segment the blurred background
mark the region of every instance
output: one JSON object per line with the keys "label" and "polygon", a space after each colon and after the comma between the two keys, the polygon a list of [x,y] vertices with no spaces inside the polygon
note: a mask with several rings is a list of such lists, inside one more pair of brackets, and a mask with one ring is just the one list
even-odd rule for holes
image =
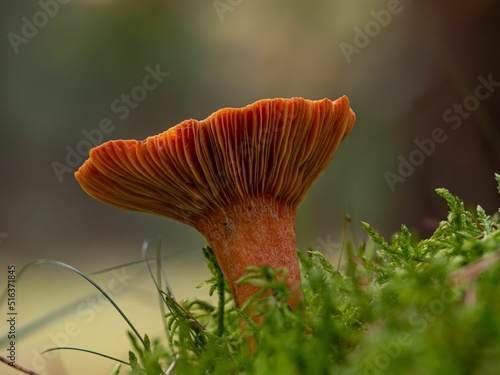
{"label": "blurred background", "polygon": [[[353,218],[348,230],[358,244],[366,239],[359,222],[365,220],[386,236],[392,235],[403,223],[421,237],[428,236],[445,216],[448,208],[433,190],[444,186],[474,208],[478,203],[491,214],[500,206],[493,173],[500,173],[500,74],[499,29],[500,5],[498,1],[430,0],[289,1],[231,0],[167,2],[156,0],[41,0],[0,3],[1,32],[0,169],[0,287],[5,289],[7,264],[15,264],[18,270],[39,257],[60,260],[88,273],[141,259],[141,249],[147,240],[152,256],[160,240],[164,267],[176,297],[207,297],[207,291],[195,288],[208,277],[200,249],[206,242],[194,229],[164,218],[117,209],[92,199],[82,191],[72,175],[87,157],[89,144],[115,139],[142,139],[159,133],[187,118],[203,119],[222,107],[241,107],[263,98],[300,96],[311,99],[349,97],[358,119],[352,132],[340,146],[329,167],[319,179],[299,209],[296,223],[298,247],[321,250],[336,260],[345,214]],[[45,374],[108,374],[114,363],[85,353],[59,352],[41,356],[40,351],[58,345],[80,346],[126,359],[129,344],[121,318],[84,280],[62,268],[44,265],[29,270],[17,284],[17,362]],[[143,265],[136,265],[94,276],[125,310],[140,332],[162,338],[162,320],[152,284]],[[7,356],[5,306],[0,306],[0,355]],[[142,80],[153,71],[156,84],[145,88]],[[17,373],[5,366],[0,373]]]}

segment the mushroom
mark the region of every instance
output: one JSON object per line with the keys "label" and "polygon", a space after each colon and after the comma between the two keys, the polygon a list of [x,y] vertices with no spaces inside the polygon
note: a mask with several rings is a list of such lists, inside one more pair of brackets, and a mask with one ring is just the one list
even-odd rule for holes
{"label": "mushroom", "polygon": [[287,267],[287,282],[291,292],[288,302],[294,309],[302,296],[294,223],[297,209],[311,185],[326,167],[338,145],[349,133],[355,121],[355,114],[350,108],[348,98],[344,96],[334,101],[327,99],[312,101],[299,98],[261,100],[243,108],[223,108],[202,121],[186,120],[162,133],[142,141],[130,140],[109,141],[91,150],[89,158],[74,175],[86,192],[97,199],[117,207],[160,215],[193,226],[205,237],[213,250],[231,290],[238,308],[258,289],[247,284],[241,285],[235,282],[247,273],[246,267],[254,266]]}

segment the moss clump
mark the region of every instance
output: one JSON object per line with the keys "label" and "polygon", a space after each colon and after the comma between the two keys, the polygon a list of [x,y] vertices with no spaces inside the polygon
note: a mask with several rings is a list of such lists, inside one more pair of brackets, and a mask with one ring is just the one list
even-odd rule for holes
{"label": "moss clump", "polygon": [[[288,291],[283,279],[284,269],[254,268],[241,282],[261,287],[261,293],[254,296],[240,312],[236,309],[213,254],[209,248],[203,250],[213,277],[206,283],[210,294],[218,293],[218,303],[213,305],[200,300],[188,300],[178,303],[168,296],[165,300],[169,311],[167,316],[170,341],[168,349],[154,351],[156,357],[148,359],[139,346],[134,345],[148,373],[158,374],[157,360],[175,363],[172,374],[273,374],[360,374],[367,375],[390,374],[497,374],[500,367],[500,244],[499,215],[488,216],[480,206],[474,211],[466,210],[463,202],[445,189],[437,189],[437,193],[446,200],[450,210],[447,220],[442,222],[430,238],[417,241],[405,225],[388,243],[370,225],[362,223],[372,241],[355,248],[352,244],[347,246],[347,263],[343,272],[338,272],[320,252],[299,253],[301,265],[305,300],[303,308],[293,311],[287,305]],[[262,316],[263,324],[258,326],[251,323],[242,331],[238,320],[246,318],[244,309],[249,306]],[[255,354],[249,355],[249,335],[256,344]],[[139,373],[140,364],[134,361],[135,373]],[[500,190],[500,176],[496,176]]]}

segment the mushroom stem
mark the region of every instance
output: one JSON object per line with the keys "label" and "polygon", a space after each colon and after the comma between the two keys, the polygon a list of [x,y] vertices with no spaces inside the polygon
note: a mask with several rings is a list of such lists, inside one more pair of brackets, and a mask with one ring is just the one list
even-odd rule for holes
{"label": "mushroom stem", "polygon": [[231,290],[237,307],[240,308],[246,300],[254,294],[258,289],[248,284],[236,284],[236,281],[247,273],[246,267],[257,266],[269,266],[274,269],[284,267],[288,269],[287,282],[292,294],[288,301],[291,307],[295,308],[302,297],[299,266],[296,247],[295,226],[294,222],[296,209],[269,197],[258,197],[213,212],[207,220],[200,220],[195,226],[207,239],[213,250]]}

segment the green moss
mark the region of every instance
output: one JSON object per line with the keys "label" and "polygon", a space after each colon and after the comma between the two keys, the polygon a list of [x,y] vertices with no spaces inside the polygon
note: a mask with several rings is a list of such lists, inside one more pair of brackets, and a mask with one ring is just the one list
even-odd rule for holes
{"label": "green moss", "polygon": [[[417,241],[405,226],[387,242],[370,225],[362,223],[371,240],[356,248],[351,244],[347,245],[347,265],[339,273],[319,251],[299,252],[304,290],[304,307],[293,312],[287,305],[288,290],[282,280],[284,269],[254,268],[241,282],[260,286],[262,293],[248,301],[252,308],[258,310],[264,319],[262,326],[251,324],[242,330],[238,323],[240,319],[247,319],[245,312],[235,309],[229,290],[210,248],[203,250],[213,276],[206,284],[209,294],[218,293],[217,305],[197,300],[176,301],[166,298],[168,328],[171,341],[168,349],[160,349],[154,342],[150,353],[134,341],[133,374],[141,367],[149,374],[158,374],[159,363],[175,363],[174,374],[309,374],[360,374],[367,375],[390,374],[497,374],[500,367],[500,236],[498,213],[488,216],[480,206],[473,212],[465,210],[463,202],[445,189],[437,189],[437,193],[446,200],[450,210],[447,220],[442,222],[430,238]],[[249,335],[257,342],[255,354],[250,355],[248,347]],[[264,291],[271,291],[269,298],[263,296]],[[500,177],[496,175],[500,187]]]}

